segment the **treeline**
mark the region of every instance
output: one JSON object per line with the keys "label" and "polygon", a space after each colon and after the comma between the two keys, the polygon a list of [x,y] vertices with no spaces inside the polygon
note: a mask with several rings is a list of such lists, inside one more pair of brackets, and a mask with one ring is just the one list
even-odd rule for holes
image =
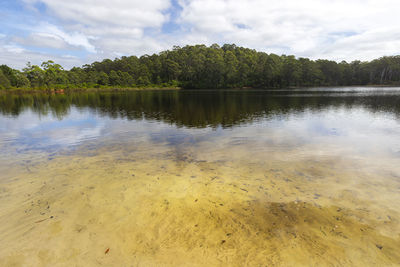
{"label": "treeline", "polygon": [[339,63],[328,60],[312,60],[305,58],[297,58],[292,55],[283,55],[269,54],[231,44],[226,44],[221,47],[216,44],[209,46],[201,45],[180,47],[176,46],[171,50],[164,51],[159,54],[123,57],[112,60],[108,59],[68,70],[64,70],[62,66],[51,61],[44,62],[40,66],[28,64],[22,71],[16,70],[4,65],[0,65],[0,89],[16,88],[59,89],[67,88],[138,87],[177,87],[198,89],[209,88],[241,88],[245,87],[262,88],[276,88],[306,86],[340,86],[363,85],[400,85],[400,56],[383,57],[369,62],[354,61],[350,63],[343,61]]}

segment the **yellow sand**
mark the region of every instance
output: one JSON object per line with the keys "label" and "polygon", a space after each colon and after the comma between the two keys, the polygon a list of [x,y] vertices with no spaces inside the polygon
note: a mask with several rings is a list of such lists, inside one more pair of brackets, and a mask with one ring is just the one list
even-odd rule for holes
{"label": "yellow sand", "polygon": [[94,152],[79,152],[56,157],[49,161],[41,158],[32,161],[0,166],[0,266],[304,266],[400,266],[400,174],[396,160],[370,160],[359,157],[342,158],[332,155],[316,156],[315,148],[299,151],[283,151],[267,154],[236,146],[229,150],[189,149],[180,151],[160,146],[152,148],[137,144],[136,148],[105,146]]}

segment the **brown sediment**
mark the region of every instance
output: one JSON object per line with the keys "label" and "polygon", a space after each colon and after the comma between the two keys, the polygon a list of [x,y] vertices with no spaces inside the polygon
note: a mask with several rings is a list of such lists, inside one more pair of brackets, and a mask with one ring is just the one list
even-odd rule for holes
{"label": "brown sediment", "polygon": [[[40,162],[29,170],[9,168],[3,177],[14,177],[1,183],[0,246],[0,266],[54,266],[96,266],[100,265],[179,266],[266,266],[325,266],[329,265],[386,266],[400,264],[400,212],[398,191],[400,181],[379,171],[374,165],[356,160],[342,161],[334,157],[321,160],[295,159],[283,153],[267,160],[247,160],[246,151],[237,159],[228,160],[208,155],[205,162],[202,150],[185,157],[193,159],[181,161],[168,151],[152,151],[138,149],[130,154],[132,160],[119,150],[99,149],[98,153],[88,156],[81,154],[55,157],[51,162]],[[32,224],[40,216],[54,217],[45,223]],[[397,172],[392,163],[386,162]]]}

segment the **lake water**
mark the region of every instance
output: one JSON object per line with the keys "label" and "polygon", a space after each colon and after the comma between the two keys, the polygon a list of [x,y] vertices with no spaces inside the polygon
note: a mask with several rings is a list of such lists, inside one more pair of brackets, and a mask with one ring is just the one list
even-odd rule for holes
{"label": "lake water", "polygon": [[0,266],[303,266],[347,265],[362,266],[400,266],[400,88],[364,88],[350,87],[263,91],[259,90],[148,91],[81,93],[62,95],[0,95]]}

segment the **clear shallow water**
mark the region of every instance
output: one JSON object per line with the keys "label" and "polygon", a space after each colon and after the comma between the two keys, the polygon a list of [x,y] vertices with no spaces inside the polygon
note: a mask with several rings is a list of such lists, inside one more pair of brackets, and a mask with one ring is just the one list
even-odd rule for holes
{"label": "clear shallow water", "polygon": [[352,87],[297,90],[253,91],[156,91],[112,93],[85,93],[66,95],[0,95],[0,262],[4,265],[111,265],[260,265],[399,265],[400,230],[400,88],[358,88]]}

